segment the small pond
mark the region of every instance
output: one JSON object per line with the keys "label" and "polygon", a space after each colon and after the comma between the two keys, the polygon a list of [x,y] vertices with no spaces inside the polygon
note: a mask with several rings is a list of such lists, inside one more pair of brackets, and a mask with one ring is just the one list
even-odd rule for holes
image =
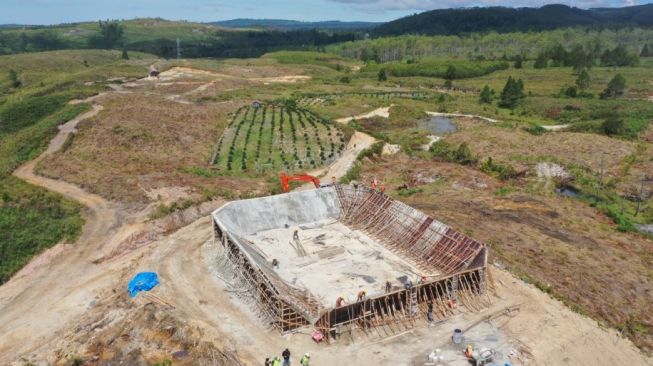
{"label": "small pond", "polygon": [[457,126],[454,124],[450,118],[439,116],[432,116],[426,119],[418,121],[417,124],[418,128],[428,131],[432,134],[436,135],[440,135],[454,132],[457,130]]}
{"label": "small pond", "polygon": [[562,196],[575,198],[579,196],[580,194],[577,190],[572,187],[566,186],[562,186],[555,189],[556,193]]}

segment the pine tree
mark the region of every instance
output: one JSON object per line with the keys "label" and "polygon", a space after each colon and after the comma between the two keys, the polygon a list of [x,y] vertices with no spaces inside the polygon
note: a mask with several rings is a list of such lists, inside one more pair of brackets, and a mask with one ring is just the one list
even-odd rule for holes
{"label": "pine tree", "polygon": [[507,81],[500,95],[500,99],[499,104],[500,107],[511,108],[511,109],[517,106],[521,100],[525,97],[524,92],[524,87],[522,79],[515,80],[510,76]]}
{"label": "pine tree", "polygon": [[387,79],[387,77],[385,69],[381,69],[378,73],[377,78],[378,76],[378,81],[386,81]]}
{"label": "pine tree", "polygon": [[479,101],[480,104],[491,104],[494,96],[494,90],[490,89],[489,85],[485,85],[480,94]]}
{"label": "pine tree", "polygon": [[516,69],[521,69],[522,67],[523,60],[521,55],[517,55],[515,58],[514,67]]}
{"label": "pine tree", "polygon": [[582,69],[579,74],[578,77],[575,82],[577,87],[582,91],[586,90],[590,85],[591,83],[591,79],[589,74],[586,69]]}
{"label": "pine tree", "polygon": [[23,83],[19,80],[18,75],[16,71],[12,69],[11,68],[8,72],[8,77],[11,83],[11,85],[13,88],[17,88],[21,86],[22,84]]}
{"label": "pine tree", "polygon": [[645,44],[640,54],[640,57],[649,57],[653,56],[653,51],[651,51],[648,45],[649,44]]}
{"label": "pine tree", "polygon": [[605,90],[600,95],[601,99],[614,98],[618,97],[618,96],[622,95],[625,89],[626,81],[624,77],[620,74],[616,74],[613,78],[608,84]]}
{"label": "pine tree", "polygon": [[445,74],[444,78],[447,80],[452,80],[456,78],[456,70],[455,66],[451,65],[449,65],[445,73]]}
{"label": "pine tree", "polygon": [[540,53],[537,57],[535,61],[534,66],[535,69],[539,69],[546,68],[548,65],[548,58],[546,54],[544,53]]}

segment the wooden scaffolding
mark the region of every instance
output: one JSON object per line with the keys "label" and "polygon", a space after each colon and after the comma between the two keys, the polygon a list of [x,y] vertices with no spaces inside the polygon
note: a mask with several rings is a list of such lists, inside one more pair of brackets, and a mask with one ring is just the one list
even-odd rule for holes
{"label": "wooden scaffolding", "polygon": [[402,257],[408,258],[424,272],[438,274],[415,282],[408,280],[402,288],[396,289],[336,308],[326,308],[305,289],[297,288],[278,277],[272,265],[247,243],[223,229],[218,221],[214,220],[215,237],[223,248],[223,267],[229,268],[240,289],[239,293],[246,295],[265,322],[285,333],[303,327],[312,327],[321,332],[327,341],[343,333],[354,329],[384,337],[413,327],[417,319],[425,319],[430,311],[434,321],[448,319],[461,306],[470,311],[479,311],[489,305],[487,266],[488,251],[487,246],[429,217],[423,213],[380,192],[363,187],[336,185],[334,189],[340,206],[340,221],[352,228],[362,231]]}

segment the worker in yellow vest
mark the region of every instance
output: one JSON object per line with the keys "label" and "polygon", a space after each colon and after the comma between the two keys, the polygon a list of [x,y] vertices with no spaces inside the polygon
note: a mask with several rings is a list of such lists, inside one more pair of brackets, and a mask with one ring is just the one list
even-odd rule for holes
{"label": "worker in yellow vest", "polygon": [[303,366],[309,366],[310,357],[309,353],[305,353],[303,357],[301,358],[300,363]]}

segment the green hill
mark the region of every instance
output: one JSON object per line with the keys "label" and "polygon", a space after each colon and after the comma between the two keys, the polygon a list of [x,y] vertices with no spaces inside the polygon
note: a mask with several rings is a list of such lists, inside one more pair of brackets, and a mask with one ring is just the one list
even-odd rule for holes
{"label": "green hill", "polygon": [[409,34],[438,35],[455,35],[467,33],[495,31],[499,33],[548,30],[566,27],[585,26],[599,27],[612,26],[634,26],[649,27],[653,26],[653,4],[619,8],[581,9],[564,5],[547,5],[540,8],[516,8],[498,7],[434,10],[406,17],[386,23],[374,29],[372,33],[375,37]]}

